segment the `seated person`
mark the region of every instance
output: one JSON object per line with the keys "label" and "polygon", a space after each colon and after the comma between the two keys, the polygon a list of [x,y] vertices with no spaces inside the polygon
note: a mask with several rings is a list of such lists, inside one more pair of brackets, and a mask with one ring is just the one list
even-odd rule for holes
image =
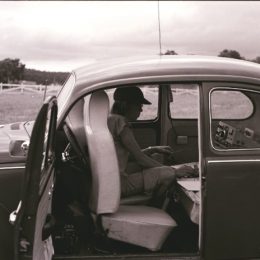
{"label": "seated person", "polygon": [[[121,181],[121,196],[124,197],[140,194],[144,192],[153,192],[157,187],[163,183],[171,183],[178,177],[186,176],[194,172],[194,168],[185,165],[175,169],[172,167],[163,165],[159,162],[150,157],[154,152],[159,153],[164,153],[168,154],[172,152],[170,147],[164,146],[152,147],[141,150],[133,134],[129,121],[135,121],[140,116],[143,104],[152,104],[147,100],[146,100],[140,88],[136,87],[117,88],[114,93],[114,103],[111,110],[111,113],[108,118],[108,127],[114,139],[119,165]],[[129,160],[129,154],[133,157],[135,163],[138,167],[136,172],[127,172],[127,167]]]}

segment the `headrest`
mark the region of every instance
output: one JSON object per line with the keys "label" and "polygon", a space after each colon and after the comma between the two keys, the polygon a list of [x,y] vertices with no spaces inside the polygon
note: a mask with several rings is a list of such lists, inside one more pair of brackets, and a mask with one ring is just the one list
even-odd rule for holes
{"label": "headrest", "polygon": [[89,114],[88,119],[86,123],[90,126],[92,130],[101,130],[104,126],[106,129],[107,125],[107,120],[109,112],[109,99],[107,94],[102,90],[95,92],[91,95],[88,106],[88,111],[84,110]]}

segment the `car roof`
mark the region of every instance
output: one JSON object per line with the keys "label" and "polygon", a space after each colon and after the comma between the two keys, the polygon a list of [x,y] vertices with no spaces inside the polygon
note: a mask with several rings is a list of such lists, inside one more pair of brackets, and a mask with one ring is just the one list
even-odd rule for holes
{"label": "car roof", "polygon": [[197,75],[206,76],[210,75],[213,76],[234,76],[247,77],[256,79],[260,79],[260,66],[259,64],[247,61],[228,58],[208,56],[186,55],[166,55],[159,56],[132,58],[124,58],[104,61],[79,68],[74,71],[76,78],[76,88],[80,88],[80,84],[85,86],[101,82],[112,81],[127,78],[133,78],[180,75],[181,76],[199,76]]}
{"label": "car roof", "polygon": [[190,55],[166,55],[160,56],[155,56],[132,58],[123,58],[106,60],[82,67],[71,72],[75,77],[75,85],[71,90],[69,97],[64,105],[64,110],[60,108],[59,122],[66,113],[65,107],[70,107],[78,100],[87,93],[103,87],[118,86],[127,84],[131,84],[163,82],[183,81],[190,82],[208,80],[233,80],[241,82],[253,82],[258,85],[260,84],[260,65],[252,62],[242,60],[238,60],[230,58]]}

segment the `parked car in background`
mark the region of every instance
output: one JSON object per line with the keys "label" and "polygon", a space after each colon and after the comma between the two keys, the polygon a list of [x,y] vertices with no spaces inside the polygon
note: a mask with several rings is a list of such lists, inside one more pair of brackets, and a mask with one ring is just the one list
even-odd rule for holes
{"label": "parked car in background", "polygon": [[[0,214],[1,246],[0,259],[99,259],[108,258],[165,259],[239,259],[260,258],[260,173],[260,66],[254,63],[226,58],[193,56],[168,56],[106,62],[80,68],[72,72],[57,97],[50,97],[44,103],[35,121],[5,125],[0,127]],[[115,165],[105,157],[100,156],[100,150],[105,150],[110,142],[107,138],[106,119],[115,89],[132,85],[139,86],[152,105],[145,107],[141,117],[131,124],[136,138],[141,148],[157,145],[169,145],[174,151],[174,161],[164,160],[167,165],[196,164],[199,169],[199,178],[178,179],[177,191],[176,213],[180,205],[189,219],[184,228],[177,217],[172,223],[169,211],[149,206],[149,195],[120,199],[119,172],[110,172]]]}

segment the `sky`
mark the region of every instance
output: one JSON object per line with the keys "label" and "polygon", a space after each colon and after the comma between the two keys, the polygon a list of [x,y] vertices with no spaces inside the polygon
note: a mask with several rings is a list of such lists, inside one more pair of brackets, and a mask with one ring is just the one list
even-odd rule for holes
{"label": "sky", "polygon": [[[101,60],[126,56],[160,55],[159,44],[158,1],[56,1],[0,1],[0,60],[7,58],[19,58],[24,65],[28,68],[50,71],[70,71],[78,67]],[[255,1],[159,1],[161,38],[161,50],[163,54],[168,50],[173,50],[179,54],[218,55],[222,50],[227,49],[237,50],[244,58],[252,59],[260,55],[260,2]]]}

